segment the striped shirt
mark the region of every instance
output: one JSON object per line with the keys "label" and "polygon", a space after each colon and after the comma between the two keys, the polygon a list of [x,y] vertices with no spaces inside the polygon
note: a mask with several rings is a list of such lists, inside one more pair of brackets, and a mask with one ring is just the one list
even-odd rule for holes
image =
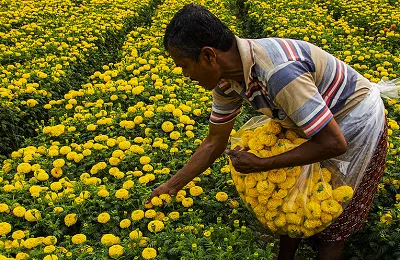
{"label": "striped shirt", "polygon": [[212,93],[213,99],[210,123],[221,124],[229,122],[240,113],[243,100],[247,101],[258,111],[281,123],[284,127],[296,129],[305,137],[311,137],[320,131],[333,117],[338,121],[342,118],[367,95],[371,86],[369,81],[348,65],[313,44],[298,40],[278,38],[250,39],[243,39],[236,37],[238,47],[242,61],[245,78],[245,82],[241,83],[231,80],[221,80]]}

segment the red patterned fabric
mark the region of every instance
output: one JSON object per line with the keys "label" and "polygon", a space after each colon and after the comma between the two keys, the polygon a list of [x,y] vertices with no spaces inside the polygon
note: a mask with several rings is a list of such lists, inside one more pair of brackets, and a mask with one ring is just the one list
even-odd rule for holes
{"label": "red patterned fabric", "polygon": [[353,197],[341,215],[329,226],[321,232],[315,235],[315,238],[321,239],[327,241],[338,241],[343,240],[360,229],[364,224],[368,216],[371,205],[379,183],[383,175],[385,169],[387,149],[387,124],[385,124],[384,131],[379,140],[377,147],[363,178]]}

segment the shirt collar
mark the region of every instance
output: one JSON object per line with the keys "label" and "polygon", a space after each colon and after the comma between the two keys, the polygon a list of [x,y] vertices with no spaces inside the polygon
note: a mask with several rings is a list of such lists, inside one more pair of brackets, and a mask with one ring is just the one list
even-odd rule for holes
{"label": "shirt collar", "polygon": [[254,49],[253,43],[248,39],[243,39],[236,36],[235,36],[240,56],[242,61],[244,76],[246,87],[247,89],[249,85],[253,80],[252,69],[255,64]]}

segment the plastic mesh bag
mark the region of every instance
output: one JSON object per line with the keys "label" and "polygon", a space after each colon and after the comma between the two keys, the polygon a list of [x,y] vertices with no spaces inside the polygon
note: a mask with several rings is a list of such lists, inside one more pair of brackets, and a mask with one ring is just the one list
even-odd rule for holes
{"label": "plastic mesh bag", "polygon": [[[341,156],[309,165],[277,169],[264,172],[245,174],[239,173],[231,166],[231,174],[237,190],[242,200],[262,224],[275,233],[288,235],[292,237],[308,237],[320,232],[332,223],[343,211],[352,197],[363,176],[375,150],[376,143],[382,133],[385,121],[384,108],[378,88],[373,87],[366,98],[338,123],[348,143],[347,151]],[[285,129],[278,123],[265,116],[258,116],[249,120],[231,139],[231,148],[239,146],[244,150],[263,158],[281,154],[294,148],[309,140],[301,138],[294,130]]]}

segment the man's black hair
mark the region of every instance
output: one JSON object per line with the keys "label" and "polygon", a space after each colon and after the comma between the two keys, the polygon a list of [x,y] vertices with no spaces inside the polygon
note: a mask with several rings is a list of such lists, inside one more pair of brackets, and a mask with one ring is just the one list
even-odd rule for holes
{"label": "man's black hair", "polygon": [[235,40],[233,32],[214,15],[207,9],[201,6],[192,4],[188,4],[176,13],[173,18],[167,26],[164,38],[164,46],[167,51],[173,48],[179,51],[181,56],[198,61],[202,48],[206,46],[212,47],[225,52],[231,48]]}

